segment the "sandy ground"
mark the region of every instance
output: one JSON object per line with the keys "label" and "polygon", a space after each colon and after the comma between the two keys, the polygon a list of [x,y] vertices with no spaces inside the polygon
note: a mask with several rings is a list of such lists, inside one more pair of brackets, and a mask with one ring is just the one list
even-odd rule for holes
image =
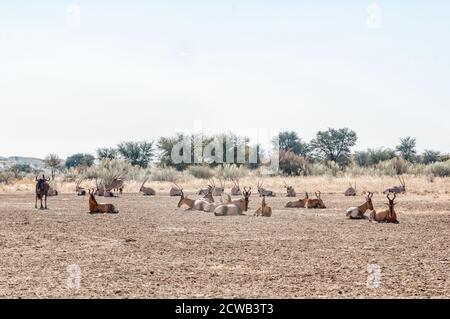
{"label": "sandy ground", "polygon": [[[91,297],[110,298],[210,298],[319,298],[326,297],[349,298],[369,298],[382,297],[405,298],[450,297],[450,194],[445,194],[401,195],[398,199],[397,210],[400,224],[373,224],[366,220],[356,221],[346,220],[343,215],[346,208],[363,202],[363,196],[347,198],[340,194],[322,194],[328,209],[317,211],[283,208],[286,198],[267,199],[274,211],[272,218],[247,216],[215,217],[211,213],[189,212],[175,208],[179,199],[166,196],[146,197],[135,194],[125,194],[121,197],[111,199],[99,198],[113,203],[121,210],[118,215],[88,215],[87,198],[67,194],[49,199],[49,211],[34,210],[34,196],[30,194],[0,194],[0,298],[87,298]],[[384,207],[385,198],[377,193],[374,198],[375,209]],[[261,199],[251,196],[251,213],[255,210]],[[376,272],[370,274],[368,267]]]}

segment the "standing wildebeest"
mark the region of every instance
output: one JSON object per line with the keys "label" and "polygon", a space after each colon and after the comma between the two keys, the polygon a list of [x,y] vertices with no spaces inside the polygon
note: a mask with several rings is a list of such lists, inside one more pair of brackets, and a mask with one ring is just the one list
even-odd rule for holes
{"label": "standing wildebeest", "polygon": [[[47,200],[48,192],[50,187],[49,183],[50,179],[46,179],[44,175],[43,174],[41,179],[36,176],[36,193],[35,204],[35,208],[37,208],[37,204],[38,198],[40,201],[40,209],[47,209]],[[43,198],[45,201],[45,208],[43,205]]]}

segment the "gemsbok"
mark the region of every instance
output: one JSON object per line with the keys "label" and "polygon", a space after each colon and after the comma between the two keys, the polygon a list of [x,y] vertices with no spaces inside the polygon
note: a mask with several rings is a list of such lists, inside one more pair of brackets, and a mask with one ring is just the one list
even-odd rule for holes
{"label": "gemsbok", "polygon": [[199,198],[200,199],[206,201],[210,203],[214,203],[214,198],[212,194],[212,189],[209,189],[209,190],[206,194]]}
{"label": "gemsbok", "polygon": [[400,222],[397,220],[397,216],[396,213],[394,209],[395,204],[394,201],[396,197],[396,193],[391,193],[395,196],[391,199],[390,197],[391,192],[386,195],[389,202],[385,204],[388,205],[388,208],[384,210],[376,212],[377,211],[373,210],[370,213],[369,219],[371,222],[378,223],[384,222],[385,223],[393,223],[397,224]]}
{"label": "gemsbok", "polygon": [[406,191],[406,186],[404,178],[397,175],[398,178],[400,182],[401,186],[394,186],[385,190],[383,193],[384,194],[395,193],[393,194],[405,193]]}
{"label": "gemsbok", "polygon": [[156,193],[154,189],[150,187],[146,187],[144,186],[147,181],[150,178],[146,178],[142,184],[139,191],[143,193],[144,196],[152,196],[156,195]]}
{"label": "gemsbok", "polygon": [[214,188],[213,183],[210,178],[209,180],[210,184],[207,185],[209,186],[200,189],[198,192],[198,195],[205,195],[211,192],[212,193]]}
{"label": "gemsbok", "polygon": [[[47,199],[48,193],[50,186],[49,184],[50,178],[48,179],[47,180],[43,174],[41,179],[36,176],[35,181],[36,179],[36,191],[35,204],[35,208],[37,208],[37,204],[38,198],[40,201],[40,209],[47,209]],[[43,199],[45,202],[45,206],[43,206]]]}
{"label": "gemsbok", "polygon": [[274,197],[276,196],[275,192],[266,189],[262,187],[264,182],[258,181],[257,189],[260,196],[261,197],[265,197],[263,196],[270,197]]}
{"label": "gemsbok", "polygon": [[287,192],[286,197],[296,197],[296,192],[294,188],[293,187],[293,186],[287,184],[285,180],[284,182],[284,187],[285,187]]}
{"label": "gemsbok", "polygon": [[219,187],[215,185],[215,183],[214,179],[212,180],[213,184],[213,188],[212,195],[216,196],[220,196],[224,193],[225,187],[225,183],[220,177],[219,179],[220,185]]}
{"label": "gemsbok", "polygon": [[50,186],[48,191],[47,194],[48,197],[58,196],[58,194],[59,194],[57,190],[51,186]]}
{"label": "gemsbok", "polygon": [[320,192],[315,192],[316,198],[317,199],[311,199],[308,197],[307,201],[306,199],[305,207],[309,209],[325,209],[326,207],[324,204],[322,199],[321,198],[321,192],[319,191]]}
{"label": "gemsbok", "polygon": [[233,178],[231,179],[234,185],[231,189],[231,195],[235,196],[240,195],[242,195],[242,191],[241,191],[239,183],[239,179],[237,178]]}
{"label": "gemsbok", "polygon": [[299,199],[296,201],[291,201],[287,203],[286,203],[285,207],[288,208],[305,208],[305,204],[308,199],[308,193],[305,192],[305,198],[303,199]]}
{"label": "gemsbok", "polygon": [[256,211],[254,215],[256,216],[271,217],[272,213],[272,209],[271,207],[267,205],[265,196],[263,196],[261,207],[259,207]]}
{"label": "gemsbok", "polygon": [[356,196],[357,194],[356,186],[356,182],[355,181],[355,185],[353,188],[351,184],[349,184],[349,188],[344,192],[345,196]]}
{"label": "gemsbok", "polygon": [[80,186],[84,179],[81,179],[76,182],[76,194],[79,196],[85,196],[86,194],[86,190],[82,187]]}
{"label": "gemsbok", "polygon": [[96,187],[95,194],[96,196],[111,197],[115,197],[113,192],[109,190],[108,190],[102,185]]}
{"label": "gemsbok", "polygon": [[114,178],[112,182],[109,185],[105,186],[106,190],[115,193],[119,192],[120,196],[123,192],[124,184],[124,180],[120,178]]}
{"label": "gemsbok", "polygon": [[352,207],[347,209],[346,216],[347,218],[352,219],[361,219],[365,218],[364,214],[365,214],[367,210],[373,211],[374,209],[372,201],[373,193],[369,192],[368,193],[365,203],[357,207]]}
{"label": "gemsbok", "polygon": [[173,197],[177,196],[181,196],[182,192],[182,191],[179,186],[175,184],[175,188],[173,185],[171,188],[169,192],[169,196]]}
{"label": "gemsbok", "polygon": [[94,190],[89,190],[89,211],[91,214],[98,213],[108,213],[115,214],[119,213],[119,212],[113,204],[108,204],[98,203],[95,198],[94,194]]}

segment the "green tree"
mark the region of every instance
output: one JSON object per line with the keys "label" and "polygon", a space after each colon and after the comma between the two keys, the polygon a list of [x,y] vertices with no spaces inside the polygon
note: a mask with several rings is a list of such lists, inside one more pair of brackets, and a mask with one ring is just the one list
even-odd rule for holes
{"label": "green tree", "polygon": [[368,166],[375,165],[381,162],[393,159],[397,156],[394,150],[389,148],[385,148],[381,147],[381,148],[370,149],[370,148],[365,151],[355,152],[354,158],[356,163],[360,166]]}
{"label": "green tree", "polygon": [[118,153],[117,149],[113,148],[98,148],[96,152],[97,154],[97,158],[99,161],[108,160],[112,160],[117,158],[118,154]]}
{"label": "green tree", "polygon": [[126,142],[120,143],[117,147],[118,152],[123,158],[129,162],[134,166],[138,166],[143,168],[147,168],[149,164],[152,160],[154,156],[153,142],[144,141],[140,142],[134,142]]}
{"label": "green tree", "polygon": [[77,153],[68,157],[65,162],[65,167],[68,168],[85,167],[89,167],[93,165],[95,160],[95,157],[90,154]]}
{"label": "green tree", "polygon": [[51,170],[51,174],[53,180],[54,179],[56,171],[61,168],[62,161],[57,154],[51,153],[44,159],[44,163],[45,167],[50,169]]}
{"label": "green tree", "polygon": [[342,166],[349,163],[351,155],[351,148],[356,145],[357,137],[357,133],[347,128],[336,129],[330,128],[327,130],[318,132],[315,139],[311,141],[311,147],[314,151],[317,157],[327,162],[334,162],[338,163]]}
{"label": "green tree", "polygon": [[400,139],[400,143],[396,148],[396,149],[403,158],[408,161],[412,162],[415,160],[416,152],[417,154],[416,147],[416,139],[408,136],[409,137],[402,138]]}
{"label": "green tree", "polygon": [[421,159],[422,163],[427,164],[429,164],[434,163],[439,161],[441,154],[439,151],[427,150],[425,150],[421,156]]}
{"label": "green tree", "polygon": [[273,142],[274,145],[279,147],[280,150],[286,152],[290,151],[297,155],[301,155],[301,156],[305,157],[309,154],[309,149],[308,144],[303,142],[301,138],[300,139],[295,131],[283,131],[278,134],[278,138],[274,139]]}

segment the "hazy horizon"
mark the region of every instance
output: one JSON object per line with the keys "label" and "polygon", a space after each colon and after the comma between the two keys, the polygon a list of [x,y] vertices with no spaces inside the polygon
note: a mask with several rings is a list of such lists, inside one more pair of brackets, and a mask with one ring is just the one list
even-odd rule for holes
{"label": "hazy horizon", "polygon": [[295,130],[304,141],[310,141],[320,129],[349,127],[358,133],[358,142],[354,150],[383,147],[395,148],[401,136],[417,137],[417,150],[431,149],[450,154],[449,126],[450,110],[450,42],[450,3],[442,0],[431,4],[418,1],[353,1],[310,3],[303,1],[273,1],[262,4],[255,1],[223,1],[219,4],[202,1],[187,3],[180,1],[146,3],[142,1],[46,1],[39,2],[2,3],[0,13],[0,107],[3,120],[3,133],[0,138],[0,157],[21,156],[43,158],[49,153],[56,153],[64,158],[75,153],[94,153],[98,147],[111,147],[123,141],[151,140],[192,129],[201,121],[203,127],[217,131],[245,131],[247,127],[271,130]]}

